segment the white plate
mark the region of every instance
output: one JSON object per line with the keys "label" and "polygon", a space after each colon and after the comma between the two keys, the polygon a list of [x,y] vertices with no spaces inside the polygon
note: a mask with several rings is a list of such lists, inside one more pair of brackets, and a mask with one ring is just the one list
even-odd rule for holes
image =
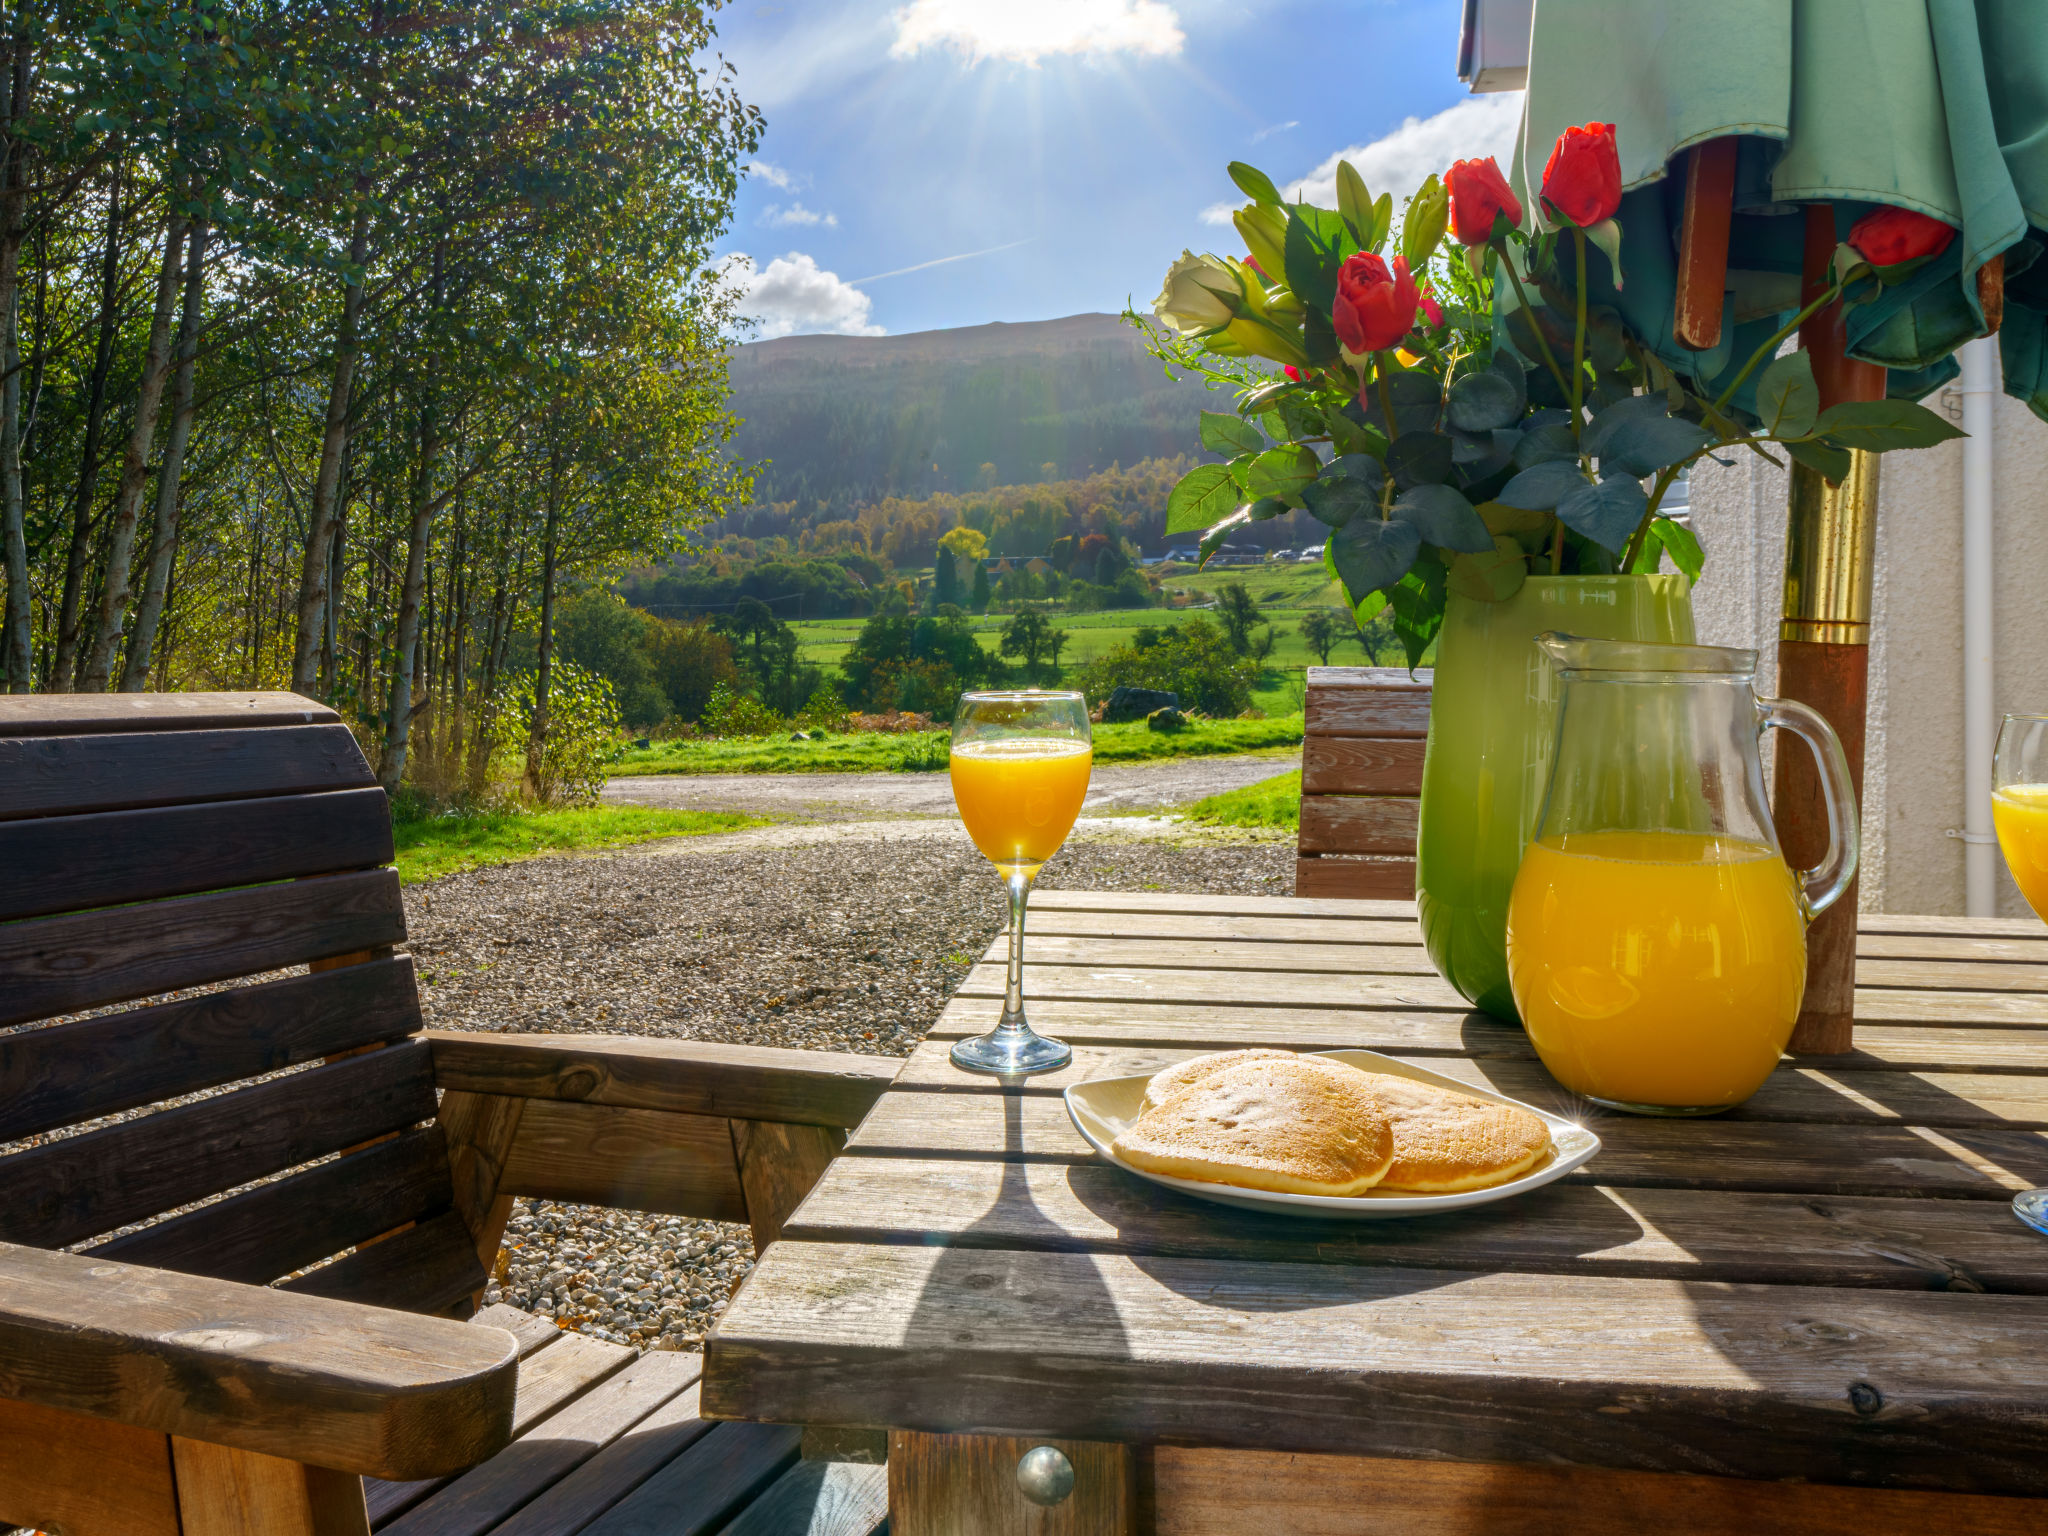
{"label": "white plate", "polygon": [[1591,1130],[1530,1104],[1364,1049],[1315,1052],[1364,1070],[1408,1078],[1474,1097],[1525,1109],[1541,1118],[1552,1132],[1553,1148],[1547,1160],[1513,1181],[1480,1190],[1445,1194],[1415,1194],[1371,1189],[1361,1196],[1335,1197],[1272,1192],[1161,1175],[1136,1168],[1115,1155],[1110,1144],[1137,1116],[1151,1074],[1097,1080],[1067,1087],[1063,1096],[1073,1125],[1101,1157],[1134,1176],[1193,1197],[1245,1209],[1351,1219],[1394,1219],[1482,1205],[1544,1187],[1587,1162],[1601,1148],[1600,1140]]}

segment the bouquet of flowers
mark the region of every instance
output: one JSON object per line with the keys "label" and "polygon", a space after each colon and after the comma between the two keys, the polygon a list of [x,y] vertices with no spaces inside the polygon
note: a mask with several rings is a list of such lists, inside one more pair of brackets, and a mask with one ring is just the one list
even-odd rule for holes
{"label": "bouquet of flowers", "polygon": [[1589,288],[1589,258],[1621,287],[1620,168],[1612,124],[1568,128],[1548,160],[1531,219],[1493,159],[1458,161],[1411,196],[1396,231],[1390,195],[1374,198],[1353,165],[1339,163],[1336,210],[1285,201],[1268,176],[1240,162],[1228,174],[1250,201],[1233,215],[1245,256],[1181,255],[1153,306],[1155,355],[1235,393],[1236,411],[1201,413],[1202,445],[1228,462],[1199,465],[1178,483],[1169,502],[1167,533],[1201,531],[1205,561],[1237,527],[1302,508],[1329,527],[1323,558],[1363,625],[1386,607],[1413,667],[1437,632],[1450,593],[1486,602],[1510,598],[1528,576],[1656,571],[1664,558],[1695,579],[1705,558],[1691,530],[1662,511],[1666,491],[1700,455],[1754,452],[1779,465],[1781,452],[1839,483],[1852,450],[1925,446],[1959,434],[1945,419],[1907,400],[1842,403],[1823,411],[1807,353],[1777,353],[1804,320],[1834,301],[1864,302],[1932,260],[1956,235],[1948,225],[1899,208],[1860,221],[1838,251],[1828,286],[1757,348],[1733,380],[1710,395],[1647,348]]}

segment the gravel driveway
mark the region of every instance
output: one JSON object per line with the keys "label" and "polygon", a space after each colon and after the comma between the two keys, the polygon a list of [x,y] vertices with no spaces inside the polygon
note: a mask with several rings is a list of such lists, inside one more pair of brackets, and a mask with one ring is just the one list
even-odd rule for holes
{"label": "gravel driveway", "polygon": [[[446,1028],[657,1035],[902,1056],[921,1039],[1003,920],[997,878],[970,844],[868,824],[827,841],[710,851],[679,839],[606,855],[546,858],[457,875],[406,891],[407,915],[428,1024]],[[515,1210],[500,1274],[489,1294],[570,1327],[641,1347],[694,1349],[754,1260],[746,1227],[523,1200]],[[1040,877],[1047,888],[1292,893],[1292,843],[1183,844],[1078,834]]]}
{"label": "gravel driveway", "polygon": [[[607,802],[702,810],[723,810],[824,821],[872,819],[877,816],[952,816],[953,806],[949,778],[945,773],[884,772],[831,774],[671,775],[614,778],[604,791]],[[1174,807],[1294,770],[1299,764],[1298,753],[1177,759],[1094,767],[1084,811],[1093,814],[1142,812]]]}

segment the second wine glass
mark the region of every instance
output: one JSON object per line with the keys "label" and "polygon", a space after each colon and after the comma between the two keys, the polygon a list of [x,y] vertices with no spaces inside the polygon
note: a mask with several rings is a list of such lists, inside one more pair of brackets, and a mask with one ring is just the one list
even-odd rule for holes
{"label": "second wine glass", "polygon": [[[2048,921],[2048,715],[2007,715],[2003,722],[1994,758],[1993,822],[1999,844],[2015,883],[2038,916]],[[2023,1222],[2048,1234],[2048,1187],[2023,1192],[2014,1198],[2013,1209]]]}
{"label": "second wine glass", "polygon": [[1010,937],[1004,1007],[996,1029],[953,1045],[950,1059],[965,1070],[1002,1074],[1025,1074],[1057,1069],[1072,1060],[1068,1045],[1035,1033],[1026,1017],[1022,989],[1023,943],[1027,903],[1032,881],[1069,834],[1086,794],[1093,761],[1087,702],[1079,692],[1032,690],[962,694],[953,725],[950,772],[955,800],[971,838],[1004,879],[1008,896]]}

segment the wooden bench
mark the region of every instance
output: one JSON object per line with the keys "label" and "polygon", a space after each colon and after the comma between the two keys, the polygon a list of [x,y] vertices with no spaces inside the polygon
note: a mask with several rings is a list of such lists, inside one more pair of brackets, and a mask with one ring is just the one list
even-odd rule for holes
{"label": "wooden bench", "polygon": [[348,1536],[469,1532],[867,1536],[887,1518],[882,1467],[800,1459],[795,1428],[711,1423],[697,1414],[698,1356],[608,1345],[501,1306],[473,1315],[519,1194],[748,1223],[764,1249],[896,1071],[888,1059],[677,1041],[425,1032],[408,955],[387,804],[349,732],[332,712],[289,694],[0,699],[0,1266],[0,1529],[11,1522],[72,1536]]}
{"label": "wooden bench", "polygon": [[1295,890],[1296,896],[1377,899],[1411,899],[1415,890],[1415,855],[1431,688],[1429,669],[1412,674],[1402,668],[1310,667],[1307,672],[1302,797]]}

